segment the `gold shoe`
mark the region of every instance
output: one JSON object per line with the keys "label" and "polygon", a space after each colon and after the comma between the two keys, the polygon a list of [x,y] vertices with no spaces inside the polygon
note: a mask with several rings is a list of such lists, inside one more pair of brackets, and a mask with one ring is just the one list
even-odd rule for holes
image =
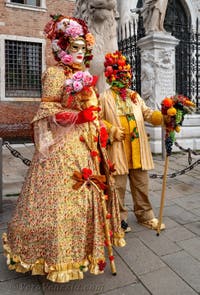
{"label": "gold shoe", "polygon": [[[157,230],[158,228],[158,224],[159,222],[157,218],[153,218],[153,219],[141,222],[138,222],[139,224],[144,226],[150,229]],[[160,230],[164,230],[166,227],[164,223],[161,223]]]}

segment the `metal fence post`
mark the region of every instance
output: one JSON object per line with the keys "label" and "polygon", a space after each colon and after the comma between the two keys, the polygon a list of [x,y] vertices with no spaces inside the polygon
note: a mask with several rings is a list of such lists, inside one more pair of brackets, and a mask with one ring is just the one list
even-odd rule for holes
{"label": "metal fence post", "polygon": [[2,206],[3,197],[3,192],[2,179],[3,175],[2,174],[2,164],[3,166],[2,162],[3,158],[2,155],[3,150],[2,152],[3,140],[4,139],[0,138],[0,212],[4,211],[3,210],[3,204]]}

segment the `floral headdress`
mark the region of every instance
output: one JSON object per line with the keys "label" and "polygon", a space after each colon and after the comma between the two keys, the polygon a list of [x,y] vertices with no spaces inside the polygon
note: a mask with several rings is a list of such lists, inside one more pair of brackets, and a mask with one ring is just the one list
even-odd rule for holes
{"label": "floral headdress", "polygon": [[119,51],[115,51],[114,53],[110,53],[106,54],[105,59],[104,65],[105,67],[105,75],[107,83],[115,90],[119,93],[122,99],[125,99],[126,93],[126,89],[130,87],[131,83],[132,75],[131,67],[126,57]]}
{"label": "floral headdress", "polygon": [[52,50],[56,61],[60,61],[66,65],[70,65],[73,63],[71,55],[66,52],[66,48],[69,46],[72,41],[81,39],[86,42],[86,51],[84,59],[85,66],[89,68],[89,63],[93,56],[91,54],[94,43],[94,36],[90,33],[86,24],[83,20],[72,17],[65,16],[61,15],[51,15],[52,19],[47,24],[45,27],[44,32],[47,38],[51,40],[52,44]]}

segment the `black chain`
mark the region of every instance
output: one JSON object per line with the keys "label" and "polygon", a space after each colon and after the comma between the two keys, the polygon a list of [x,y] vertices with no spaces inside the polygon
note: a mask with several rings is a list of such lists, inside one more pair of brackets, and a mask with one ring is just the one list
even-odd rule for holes
{"label": "black chain", "polygon": [[[174,178],[179,175],[183,175],[188,172],[192,170],[195,167],[200,164],[200,159],[198,159],[198,160],[194,162],[194,163],[183,169],[179,171],[168,174],[167,175],[168,178]],[[163,175],[154,174],[150,174],[149,177],[153,179],[160,178],[158,179],[163,179]]]}
{"label": "black chain", "polygon": [[29,159],[23,157],[18,151],[14,149],[10,146],[9,141],[8,143],[7,141],[2,144],[5,145],[10,151],[13,156],[22,160],[22,161],[26,166],[30,166],[31,162]]}
{"label": "black chain", "polygon": [[185,149],[182,147],[176,142],[174,142],[174,146],[175,145],[181,150],[187,153],[188,153],[188,160],[189,166],[192,162],[192,155],[191,157],[192,154],[197,156],[200,155],[200,153],[198,153],[194,151],[189,148]]}
{"label": "black chain", "polygon": [[[200,153],[197,153],[191,150],[190,148],[186,149],[185,149],[182,147],[176,142],[175,141],[175,145],[181,150],[185,152],[188,152],[188,161],[190,165],[187,167],[179,171],[168,174],[167,175],[168,178],[174,178],[179,175],[183,175],[188,172],[195,168],[196,166],[200,164],[200,159],[199,159],[192,164],[191,163],[192,159],[191,154],[198,155],[200,155]],[[8,143],[7,141],[3,143],[10,151],[13,156],[18,158],[22,160],[22,161],[25,165],[30,166],[31,162],[29,159],[23,157],[18,151],[14,149],[10,146],[9,141]],[[163,175],[155,174],[150,174],[149,177],[153,179],[158,179],[156,178],[163,179]]]}

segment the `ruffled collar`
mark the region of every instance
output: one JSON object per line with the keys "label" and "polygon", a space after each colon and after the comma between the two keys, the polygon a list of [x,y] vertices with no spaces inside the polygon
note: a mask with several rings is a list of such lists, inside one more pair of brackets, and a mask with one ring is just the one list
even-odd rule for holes
{"label": "ruffled collar", "polygon": [[85,69],[85,65],[83,64],[77,64],[73,63],[72,65],[67,65],[63,63],[60,61],[59,63],[58,61],[58,66],[64,67],[62,68],[64,69],[66,74],[72,73],[78,71],[84,71]]}

